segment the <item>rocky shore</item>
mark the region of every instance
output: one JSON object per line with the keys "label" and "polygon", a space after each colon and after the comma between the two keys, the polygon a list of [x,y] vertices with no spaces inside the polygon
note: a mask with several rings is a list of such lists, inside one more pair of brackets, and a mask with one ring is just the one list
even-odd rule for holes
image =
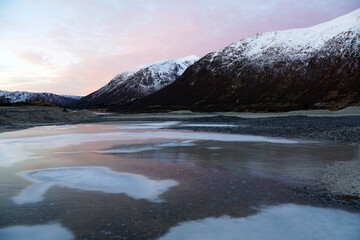
{"label": "rocky shore", "polygon": [[2,106],[0,109],[0,132],[16,130],[32,127],[45,125],[64,124],[78,123],[86,121],[94,120],[97,116],[95,114],[87,110],[76,111],[64,108],[55,107],[35,106],[29,106],[13,107],[15,106],[6,107]]}

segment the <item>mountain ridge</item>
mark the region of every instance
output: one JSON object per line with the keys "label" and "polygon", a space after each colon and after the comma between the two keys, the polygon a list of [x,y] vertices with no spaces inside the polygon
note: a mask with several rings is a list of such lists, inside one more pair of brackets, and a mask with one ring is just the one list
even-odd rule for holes
{"label": "mountain ridge", "polygon": [[320,108],[337,109],[360,104],[360,8],[348,14],[325,23],[319,24],[308,28],[294,29],[257,34],[230,45],[222,49],[208,54],[189,67],[186,72],[170,85],[156,92],[125,107],[114,107],[114,111],[167,111],[185,109],[200,111],[283,111],[303,109],[316,109]]}
{"label": "mountain ridge", "polygon": [[0,103],[5,104],[21,103],[42,102],[52,103],[59,106],[66,107],[70,107],[77,101],[81,98],[81,96],[65,95],[60,95],[52,93],[46,93],[48,92],[41,93],[22,91],[6,91],[0,90]]}
{"label": "mountain ridge", "polygon": [[141,98],[154,92],[166,86],[171,83],[185,71],[187,67],[191,65],[201,57],[192,55],[183,58],[175,59],[170,59],[158,62],[143,65],[117,75],[107,84],[98,90],[84,97],[78,102],[78,106],[83,107],[90,107],[94,108],[101,107],[110,107],[116,105],[125,105],[130,103],[136,99]]}

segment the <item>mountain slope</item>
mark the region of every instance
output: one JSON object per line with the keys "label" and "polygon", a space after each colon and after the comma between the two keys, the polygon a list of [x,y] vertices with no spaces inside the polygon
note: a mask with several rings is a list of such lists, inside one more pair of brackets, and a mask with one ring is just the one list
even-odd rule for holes
{"label": "mountain slope", "polygon": [[62,95],[58,95],[51,93],[37,93],[21,91],[1,91],[0,89],[0,103],[6,104],[9,103],[20,103],[41,102],[47,102],[55,104],[64,107],[69,107],[81,98],[80,96]]}
{"label": "mountain slope", "polygon": [[80,107],[108,107],[128,104],[136,99],[144,97],[170,84],[183,73],[185,69],[197,61],[200,57],[194,55],[179,59],[172,59],[151,64],[140,66],[132,70],[120,74],[115,77],[106,85],[100,89],[82,98],[78,103]]}
{"label": "mountain slope", "polygon": [[228,46],[221,50],[213,52],[200,59],[172,84],[124,108],[114,108],[120,111],[156,111],[186,109],[201,111],[282,111],[300,109],[326,108],[335,109],[353,105],[360,105],[360,8],[346,15],[325,23],[308,28],[269,32],[255,35]]}

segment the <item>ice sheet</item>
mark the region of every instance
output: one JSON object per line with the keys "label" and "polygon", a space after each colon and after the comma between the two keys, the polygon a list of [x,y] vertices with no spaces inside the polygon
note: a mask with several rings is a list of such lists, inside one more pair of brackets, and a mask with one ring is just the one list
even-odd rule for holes
{"label": "ice sheet", "polygon": [[12,199],[17,204],[23,204],[43,201],[44,195],[52,186],[58,186],[65,187],[87,191],[98,191],[106,193],[118,194],[123,193],[135,199],[146,199],[153,202],[162,202],[160,195],[167,191],[172,187],[179,184],[173,180],[152,180],[142,175],[127,173],[116,172],[104,167],[77,167],[73,168],[62,168],[44,169],[32,171],[19,172],[18,175],[34,183],[20,192],[21,193]]}
{"label": "ice sheet", "polygon": [[38,240],[71,240],[75,239],[74,235],[68,230],[58,223],[41,225],[25,226],[13,226],[0,229],[0,239],[5,240],[27,240],[31,239]]}
{"label": "ice sheet", "polygon": [[180,239],[185,240],[216,240],[220,239],[225,240],[236,240],[240,239],[253,240],[265,239],[288,240],[301,240],[305,239],[310,240],[337,240],[341,239],[352,240],[356,240],[360,239],[360,214],[350,213],[342,210],[330,209],[290,204],[285,204],[277,206],[269,207],[264,209],[255,215],[243,218],[232,218],[225,216],[218,218],[207,218],[203,220],[186,222],[170,229],[168,233],[158,240],[176,240]]}
{"label": "ice sheet", "polygon": [[299,141],[280,138],[274,138],[258,136],[232,134],[214,133],[188,132],[169,130],[157,130],[159,131],[143,132],[134,132],[118,131],[110,132],[61,134],[46,136],[33,137],[13,139],[6,139],[0,140],[0,167],[10,167],[18,162],[36,158],[40,158],[31,151],[37,149],[48,149],[68,146],[73,145],[78,145],[89,142],[128,140],[144,140],[160,138],[170,140],[207,140],[233,142],[265,142],[287,144],[295,144]]}

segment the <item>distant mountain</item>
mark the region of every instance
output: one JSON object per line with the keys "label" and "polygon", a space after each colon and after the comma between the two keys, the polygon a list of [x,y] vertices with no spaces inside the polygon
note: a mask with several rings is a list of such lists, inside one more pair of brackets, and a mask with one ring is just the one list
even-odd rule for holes
{"label": "distant mountain", "polygon": [[173,83],[157,92],[135,102],[129,106],[112,108],[113,110],[124,111],[161,111],[183,109],[187,109],[199,111],[280,111],[323,108],[336,109],[354,105],[360,105],[360,8],[346,15],[325,23],[308,28],[269,32],[255,35],[228,46],[221,50],[210,53],[188,68],[186,72]]}
{"label": "distant mountain", "polygon": [[64,95],[58,95],[51,93],[38,93],[19,91],[1,91],[0,89],[0,103],[4,104],[11,103],[21,103],[42,102],[46,102],[55,104],[63,107],[67,107],[71,106],[82,97],[78,96]]}
{"label": "distant mountain", "polygon": [[186,68],[190,66],[201,57],[193,55],[184,58],[167,60],[155,63],[140,66],[134,69],[120,74],[114,77],[108,84],[96,91],[82,98],[77,104],[81,107],[104,107],[104,108],[128,104],[133,101],[148,95],[170,84],[184,72]]}

